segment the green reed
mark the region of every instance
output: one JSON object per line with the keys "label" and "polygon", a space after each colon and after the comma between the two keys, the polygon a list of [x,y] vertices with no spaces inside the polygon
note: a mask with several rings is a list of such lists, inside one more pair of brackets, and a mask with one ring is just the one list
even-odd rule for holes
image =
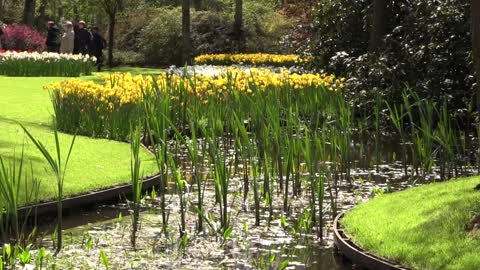
{"label": "green reed", "polygon": [[374,119],[375,139],[375,162],[376,166],[375,169],[377,173],[379,173],[380,157],[380,140],[381,136],[380,125],[380,121],[381,105],[383,104],[381,95],[377,94],[375,99],[374,114]]}
{"label": "green reed", "polygon": [[138,126],[136,127],[132,127],[130,142],[131,150],[131,164],[130,169],[131,173],[132,199],[132,206],[133,210],[132,221],[132,225],[131,244],[133,248],[136,248],[136,238],[138,230],[140,214],[142,191],[143,182],[140,174],[141,162],[140,158],[141,140],[141,130]]}
{"label": "green reed", "polygon": [[168,229],[168,222],[166,206],[166,199],[168,175],[168,161],[167,157],[168,147],[168,131],[170,127],[170,120],[169,116],[171,107],[170,103],[170,99],[162,94],[162,90],[167,90],[162,88],[155,81],[153,90],[144,92],[144,100],[143,105],[146,117],[146,128],[148,143],[152,147],[159,173],[160,182],[158,186],[160,199],[160,205],[162,216],[162,226],[163,232],[167,237]]}
{"label": "green reed", "polygon": [[396,129],[400,138],[400,142],[402,150],[402,163],[405,177],[406,176],[408,175],[408,168],[407,163],[408,155],[407,144],[407,140],[404,128],[405,123],[404,122],[405,114],[404,109],[404,105],[400,103],[400,109],[398,109],[396,105],[391,106],[387,101],[386,104],[388,108],[390,119],[392,123]]}
{"label": "green reed", "polygon": [[180,206],[180,224],[179,228],[180,238],[182,238],[186,233],[185,209],[185,186],[186,188],[185,182],[179,169],[174,159],[174,156],[170,153],[167,154],[167,155],[169,167],[171,170],[172,175],[175,183],[176,191],[179,198]]}
{"label": "green reed", "polygon": [[438,118],[438,125],[433,137],[439,145],[440,161],[440,175],[442,180],[445,180],[447,178],[451,178],[451,167],[455,165],[455,147],[457,143],[456,135],[452,126],[451,119],[448,110],[446,102],[444,102],[443,106],[437,110]]}
{"label": "green reed", "polygon": [[[24,168],[24,153],[23,149],[20,157],[18,161],[15,154],[12,161],[8,162],[0,156],[0,209],[3,209],[0,213],[0,237],[3,243],[9,243],[9,236],[14,236],[15,243],[19,243],[23,246],[27,245],[27,239],[28,235],[25,234],[28,219],[32,213],[32,207],[22,216],[19,216],[19,209],[21,205],[32,205],[36,203],[38,199],[38,193],[40,186],[40,182],[34,177],[33,166],[30,167],[30,175],[28,170]],[[21,196],[23,192],[24,197]]]}
{"label": "green reed", "polygon": [[76,135],[73,137],[69,147],[68,153],[63,163],[62,158],[59,135],[58,134],[58,130],[55,118],[53,120],[54,137],[55,147],[55,152],[52,154],[41,141],[37,140],[23,125],[20,125],[25,133],[34,144],[48,163],[55,177],[56,182],[57,186],[56,194],[57,210],[57,225],[56,232],[57,230],[56,241],[56,251],[59,252],[62,247],[62,240],[63,218],[63,189],[67,166],[70,159],[74,144],[76,139]]}

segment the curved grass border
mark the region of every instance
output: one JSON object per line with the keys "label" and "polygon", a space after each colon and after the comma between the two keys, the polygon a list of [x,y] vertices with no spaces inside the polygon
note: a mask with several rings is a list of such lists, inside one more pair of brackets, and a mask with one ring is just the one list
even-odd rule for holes
{"label": "curved grass border", "polygon": [[346,257],[354,263],[371,270],[411,270],[409,268],[399,265],[384,258],[374,255],[363,249],[354,243],[341,227],[340,220],[344,217],[345,211],[336,216],[333,226],[334,232],[334,244],[337,249]]}
{"label": "curved grass border", "polygon": [[[132,193],[132,184],[124,184],[105,189],[94,191],[88,193],[70,197],[63,200],[63,211],[78,208],[85,207],[90,205],[113,200],[119,198],[122,194],[127,196]],[[57,201],[49,201],[38,204],[23,207],[19,209],[19,215],[26,216],[29,212],[38,215],[51,215],[57,212]],[[153,187],[160,184],[160,174],[145,178],[143,181],[142,191]]]}

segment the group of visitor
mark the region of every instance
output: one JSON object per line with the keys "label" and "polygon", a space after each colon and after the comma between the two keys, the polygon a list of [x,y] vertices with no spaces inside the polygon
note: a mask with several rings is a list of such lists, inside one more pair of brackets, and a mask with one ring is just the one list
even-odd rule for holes
{"label": "group of visitor", "polygon": [[75,25],[70,21],[66,21],[64,25],[64,30],[63,34],[53,21],[49,21],[47,24],[48,26],[46,44],[48,52],[54,52],[68,54],[88,54],[97,58],[97,70],[100,71],[103,61],[103,54],[102,52],[106,45],[106,41],[101,34],[98,27],[92,27],[90,32],[87,28],[85,21],[80,21]]}

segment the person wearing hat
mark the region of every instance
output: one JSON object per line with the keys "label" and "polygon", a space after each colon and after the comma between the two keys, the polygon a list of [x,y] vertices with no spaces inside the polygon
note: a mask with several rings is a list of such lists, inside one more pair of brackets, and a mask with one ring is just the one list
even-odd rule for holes
{"label": "person wearing hat", "polygon": [[75,34],[73,30],[73,26],[72,22],[68,21],[64,24],[65,30],[61,40],[60,53],[68,54],[72,54],[74,49],[74,46]]}
{"label": "person wearing hat", "polygon": [[60,45],[60,31],[57,27],[53,21],[49,21],[48,23],[47,21],[47,36],[46,43],[47,51],[50,52],[56,52],[58,53]]}
{"label": "person wearing hat", "polygon": [[74,48],[73,53],[76,54],[88,54],[89,50],[88,46],[89,47],[92,37],[91,33],[86,29],[86,25],[85,21],[79,21],[78,25],[78,29],[75,33],[74,42]]}

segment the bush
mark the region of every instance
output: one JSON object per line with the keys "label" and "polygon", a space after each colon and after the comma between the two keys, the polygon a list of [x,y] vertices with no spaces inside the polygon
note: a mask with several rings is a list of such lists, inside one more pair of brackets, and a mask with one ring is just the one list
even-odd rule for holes
{"label": "bush", "polygon": [[464,108],[472,94],[473,76],[470,53],[471,49],[469,29],[469,4],[459,0],[443,1],[389,1],[386,30],[382,46],[375,56],[367,53],[371,15],[370,1],[362,0],[353,2],[349,0],[322,0],[319,4],[317,13],[315,37],[311,51],[320,59],[317,67],[349,78],[352,96],[358,98],[360,94],[372,97],[381,92],[394,102],[399,97],[407,85],[418,93],[420,97],[439,102],[446,98],[452,108]]}
{"label": "bush", "polygon": [[246,50],[249,52],[285,53],[290,52],[285,50],[283,45],[282,47],[282,39],[288,34],[294,23],[291,19],[275,10],[275,5],[257,1],[247,1],[244,5],[244,25],[247,39]]}
{"label": "bush", "polygon": [[[146,25],[141,30],[137,39],[135,38],[137,26],[142,24],[136,24],[124,32],[123,36],[130,40],[139,40],[126,47],[122,45],[122,50],[137,50],[136,46],[145,56],[146,64],[155,65],[168,65],[181,63],[182,44],[181,39],[181,8],[161,8],[156,10],[156,16],[146,21]],[[246,52],[286,53],[282,45],[282,40],[292,28],[293,21],[275,10],[273,4],[258,3],[253,1],[246,1],[244,5],[244,24],[247,43]],[[233,9],[223,6],[223,11],[193,11],[191,22],[192,43],[195,55],[219,53],[238,53],[238,45],[233,36]],[[136,22],[143,19],[130,19]],[[146,12],[148,18],[150,13]]]}
{"label": "bush", "polygon": [[139,44],[143,54],[144,54],[146,64],[163,65],[180,64],[182,55],[181,43],[182,45],[181,36],[182,27],[181,22],[181,13],[180,9],[167,9],[166,8],[158,10],[158,16],[152,20],[142,29],[139,39]]}
{"label": "bush", "polygon": [[45,44],[46,38],[41,34],[35,30],[27,26],[15,24],[11,24],[6,26],[4,30],[4,35],[2,35],[2,48],[6,50],[27,51],[43,51],[45,48]]}
{"label": "bush", "polygon": [[120,51],[116,50],[113,54],[114,54],[114,65],[119,66],[141,66],[145,65],[145,56],[141,53],[140,53],[133,51]]}
{"label": "bush", "polygon": [[233,22],[229,18],[224,15],[208,11],[201,12],[195,12],[192,21],[192,40],[196,55],[205,54],[220,53],[231,52],[235,51],[235,41],[233,40],[231,35]]}

